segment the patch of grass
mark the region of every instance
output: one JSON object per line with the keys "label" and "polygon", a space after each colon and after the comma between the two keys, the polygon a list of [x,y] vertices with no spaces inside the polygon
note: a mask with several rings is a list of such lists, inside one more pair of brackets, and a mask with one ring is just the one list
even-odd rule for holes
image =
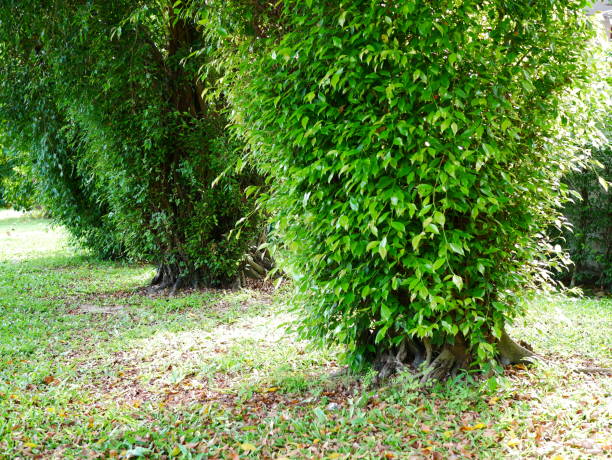
{"label": "patch of grass", "polygon": [[572,372],[572,368],[609,366],[612,300],[540,296],[529,302],[527,318],[516,323],[511,334],[530,343],[549,360],[530,369],[516,367],[489,381],[469,379],[419,388],[408,373],[379,389],[368,388],[349,376],[330,378],[339,368],[337,350],[315,350],[286,332],[282,325],[293,320],[281,296],[246,290],[238,292],[212,291],[184,293],[173,298],[146,296],[141,289],[154,274],[151,266],[101,262],[68,245],[66,234],[46,221],[0,210],[0,458],[32,457],[51,458],[369,458],[592,458],[610,456],[611,377]]}

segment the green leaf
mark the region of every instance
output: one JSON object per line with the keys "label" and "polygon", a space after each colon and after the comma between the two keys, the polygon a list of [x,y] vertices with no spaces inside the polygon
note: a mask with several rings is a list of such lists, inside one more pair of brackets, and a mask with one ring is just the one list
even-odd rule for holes
{"label": "green leaf", "polygon": [[419,246],[422,239],[424,238],[425,234],[426,233],[421,233],[412,238],[412,245],[413,249],[415,252],[418,251]]}
{"label": "green leaf", "polygon": [[377,344],[379,343],[385,338],[387,330],[388,330],[389,326],[385,326],[378,331],[375,338],[375,344]]}
{"label": "green leaf", "polygon": [[426,226],[425,231],[436,234],[438,234],[440,233],[438,228],[435,224],[431,223]]}
{"label": "green leaf", "polygon": [[463,280],[460,276],[456,275],[453,275],[452,278],[453,283],[457,286],[458,290],[461,291],[463,287]]}
{"label": "green leaf", "polygon": [[404,233],[405,231],[405,225],[401,222],[397,221],[393,221],[389,224],[399,233]]}
{"label": "green leaf", "polygon": [[433,186],[429,184],[421,184],[417,186],[417,188],[419,195],[423,197],[427,196],[431,194],[433,190]]}
{"label": "green leaf", "polygon": [[445,216],[444,214],[438,211],[435,211],[433,217],[434,222],[438,223],[440,226],[444,226],[446,221]]}
{"label": "green leaf", "polygon": [[442,258],[439,258],[434,262],[433,267],[432,265],[434,271],[436,271],[446,263],[446,259]]}
{"label": "green leaf", "polygon": [[609,184],[603,177],[599,176],[598,177],[598,181],[606,192],[608,191],[609,185]]}
{"label": "green leaf", "polygon": [[461,255],[465,255],[463,248],[459,245],[453,242],[449,242],[448,245],[452,251],[456,253]]}
{"label": "green leaf", "polygon": [[392,311],[386,304],[382,304],[381,307],[381,317],[383,321],[388,321],[391,317],[393,313],[393,309]]}

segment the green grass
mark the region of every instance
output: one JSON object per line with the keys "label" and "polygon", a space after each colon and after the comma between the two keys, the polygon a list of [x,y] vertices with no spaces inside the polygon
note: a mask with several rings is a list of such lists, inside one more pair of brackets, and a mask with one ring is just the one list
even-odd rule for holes
{"label": "green grass", "polygon": [[45,458],[347,458],[605,458],[611,454],[610,414],[612,384],[610,377],[572,372],[573,367],[611,366],[612,301],[608,299],[578,299],[562,297],[538,297],[528,304],[528,316],[513,327],[512,335],[525,339],[550,360],[531,369],[513,368],[494,380],[439,384],[425,390],[417,389],[407,374],[383,388],[370,390],[351,378],[330,378],[338,368],[338,350],[316,351],[283,330],[282,325],[293,319],[284,303],[285,293],[207,291],[183,294],[174,298],[146,296],[140,289],[154,273],[150,266],[100,262],[68,245],[65,233],[41,219],[33,219],[8,211],[0,211],[0,458],[34,457]]}

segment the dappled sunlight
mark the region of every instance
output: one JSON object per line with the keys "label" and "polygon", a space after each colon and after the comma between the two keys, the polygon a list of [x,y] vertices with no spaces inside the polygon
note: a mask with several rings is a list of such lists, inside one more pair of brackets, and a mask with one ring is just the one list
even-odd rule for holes
{"label": "dappled sunlight", "polygon": [[[115,378],[109,380],[108,375],[92,381],[88,388],[94,400],[107,400],[109,404],[125,404],[149,402],[168,404],[185,404],[189,402],[219,400],[246,388],[258,388],[277,384],[293,372],[331,372],[336,366],[334,361],[321,355],[316,360],[305,357],[307,344],[295,340],[294,336],[286,332],[285,326],[294,320],[293,315],[274,308],[269,311],[255,316],[238,317],[228,323],[221,323],[208,328],[195,328],[182,331],[162,330],[148,337],[131,341],[120,351],[97,359],[95,363],[84,365],[90,369],[100,365],[100,360],[105,361],[116,371]],[[296,385],[289,377],[289,385]]]}
{"label": "dappled sunlight", "polygon": [[11,225],[22,222],[26,219],[26,213],[12,209],[0,209],[0,226],[4,226]]}
{"label": "dappled sunlight", "polygon": [[508,380],[503,383],[504,387],[499,393],[505,400],[499,402],[500,415],[498,423],[507,427],[503,437],[507,455],[513,458],[553,458],[561,445],[572,458],[586,458],[584,455],[594,458],[609,450],[612,443],[608,423],[612,416],[612,406],[610,402],[610,393],[612,389],[612,380],[574,373],[559,363],[550,363],[532,371],[518,369],[507,373]]}
{"label": "dappled sunlight", "polygon": [[591,366],[595,362],[599,366],[607,366],[612,365],[612,337],[609,333],[612,329],[612,299],[595,299],[561,296],[562,295],[547,296],[543,295],[528,302],[526,316],[517,320],[515,325],[509,330],[512,336],[530,343],[537,352],[570,367]]}
{"label": "dappled sunlight", "polygon": [[[191,449],[209,453],[212,444],[238,449],[245,443],[256,443],[290,458],[330,451],[357,442],[366,452],[384,445],[399,451],[436,447],[460,454],[460,458],[477,457],[483,449],[499,458],[550,457],[561,451],[571,458],[596,457],[609,450],[610,440],[606,430],[612,381],[602,376],[571,373],[571,367],[593,360],[603,364],[610,357],[606,327],[612,303],[604,299],[537,298],[529,303],[527,322],[519,322],[511,332],[541,350],[554,350],[550,363],[532,368],[511,368],[492,387],[465,383],[418,391],[407,380],[384,388],[368,389],[354,376],[331,377],[340,370],[338,349],[317,350],[287,331],[285,325],[295,320],[282,291],[263,289],[186,291],[174,296],[147,293],[141,289],[153,274],[153,267],[96,261],[61,245],[50,251],[36,249],[18,263],[0,263],[2,286],[0,290],[0,409],[15,429],[1,430],[0,450],[10,444],[26,453],[49,437],[56,443],[71,443],[79,435],[84,445],[116,445],[136,433],[145,442],[155,436],[172,451],[186,433],[201,433]],[[41,248],[51,248],[53,241],[63,241],[59,228],[41,234]],[[42,229],[47,223],[22,221],[17,230]],[[23,242],[18,238],[10,240],[9,253]],[[285,451],[274,446],[277,442],[287,444]],[[48,430],[39,435],[39,426]]]}
{"label": "dappled sunlight", "polygon": [[95,268],[87,269],[82,269],[77,272],[77,276],[72,278],[71,292],[79,293],[79,297],[85,296],[98,295],[111,297],[123,297],[137,293],[137,289],[146,287],[149,283],[154,273],[154,269],[148,265],[138,265],[96,264]]}

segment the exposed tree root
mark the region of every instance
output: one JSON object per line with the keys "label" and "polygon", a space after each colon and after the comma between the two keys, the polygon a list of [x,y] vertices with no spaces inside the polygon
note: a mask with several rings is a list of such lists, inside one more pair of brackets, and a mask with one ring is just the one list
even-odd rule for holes
{"label": "exposed tree root", "polygon": [[246,278],[250,278],[258,280],[265,279],[268,274],[274,267],[273,261],[266,249],[261,250],[257,245],[250,248],[249,253],[245,255],[242,267],[235,279],[227,280],[210,280],[206,273],[205,269],[196,269],[187,274],[176,264],[161,264],[158,268],[157,272],[147,290],[149,294],[167,291],[170,296],[174,295],[179,291],[183,289],[198,289],[204,287],[209,287],[231,289],[239,289],[246,286]]}
{"label": "exposed tree root", "polygon": [[252,246],[249,251],[245,256],[242,271],[246,277],[259,280],[265,279],[274,267],[274,262],[266,248],[262,249],[258,246]]}
{"label": "exposed tree root", "polygon": [[541,358],[525,345],[514,342],[508,335],[504,329],[502,336],[497,345],[500,356],[499,358],[502,365],[516,364],[523,363],[527,363],[539,358]]}
{"label": "exposed tree root", "polygon": [[[374,357],[373,365],[377,373],[376,383],[381,383],[404,368],[411,368],[415,373],[415,377],[419,379],[420,383],[424,383],[430,380],[442,380],[454,377],[462,370],[467,369],[473,359],[468,350],[467,344],[457,337],[454,345],[434,346],[427,339],[420,341],[406,338],[398,346],[380,352]],[[501,339],[497,341],[498,359],[502,365],[525,363],[541,358],[525,345],[514,342],[504,330]]]}
{"label": "exposed tree root", "polygon": [[593,374],[612,376],[612,368],[606,368],[588,367],[590,368],[584,367],[586,368],[580,368],[574,369],[574,372],[580,373]]}
{"label": "exposed tree root", "polygon": [[206,272],[202,269],[195,270],[186,274],[176,265],[167,264],[163,264],[158,267],[157,272],[150,285],[147,289],[147,294],[158,293],[166,290],[171,297],[179,291],[183,289],[198,289],[204,287],[208,287],[231,288],[235,280],[228,280],[211,282],[206,275]]}
{"label": "exposed tree root", "polygon": [[261,280],[265,279],[274,268],[275,264],[264,244],[267,238],[266,232],[262,232],[256,244],[250,247],[243,260],[241,268],[235,278],[223,280],[211,279],[204,268],[195,269],[185,274],[185,269],[176,264],[163,263],[159,266],[156,274],[147,290],[148,293],[156,293],[167,291],[172,296],[182,289],[198,289],[204,287],[209,287],[227,289],[239,289],[246,286],[246,278]]}

